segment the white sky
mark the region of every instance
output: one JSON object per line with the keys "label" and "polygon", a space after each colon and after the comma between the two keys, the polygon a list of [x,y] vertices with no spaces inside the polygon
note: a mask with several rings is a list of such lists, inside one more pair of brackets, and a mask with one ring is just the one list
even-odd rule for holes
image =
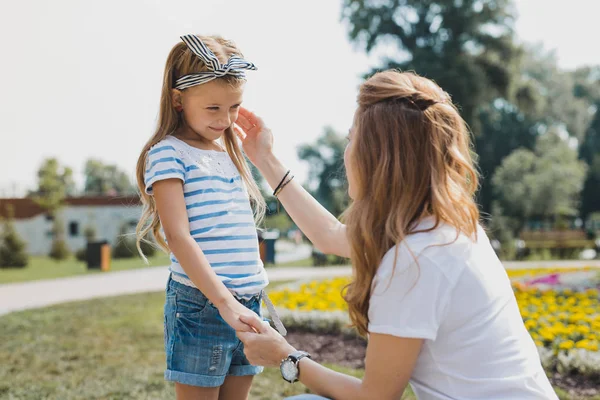
{"label": "white sky", "polygon": [[[351,122],[359,76],[377,63],[348,41],[346,28],[340,21],[340,0],[270,1],[100,0],[21,0],[0,2],[0,139],[0,196],[20,195],[35,185],[37,169],[44,158],[53,156],[74,169],[76,179],[81,185],[83,163],[90,157],[117,164],[132,176],[140,148],[152,133],[155,125],[164,63],[170,48],[186,33],[219,34],[236,42],[247,58],[258,66],[259,71],[248,73],[244,105],[263,117],[276,135],[275,151],[301,180],[305,179],[307,166],[296,158],[296,145],[314,141],[328,124],[345,133]],[[596,19],[600,8],[600,0],[517,0],[520,17],[516,32],[526,42],[543,42],[545,47],[556,49],[560,65],[568,69],[587,64],[600,64],[600,53],[596,44],[600,29]]]}

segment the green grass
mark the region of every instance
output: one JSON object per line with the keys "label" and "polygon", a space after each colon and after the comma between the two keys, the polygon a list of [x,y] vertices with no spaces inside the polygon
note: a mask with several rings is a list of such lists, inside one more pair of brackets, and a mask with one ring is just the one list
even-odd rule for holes
{"label": "green grass", "polygon": [[[5,283],[20,282],[64,277],[88,274],[101,273],[99,269],[88,270],[85,263],[77,260],[74,257],[64,261],[58,262],[46,257],[31,257],[28,266],[23,268],[14,268],[0,269],[0,284]],[[110,271],[117,271],[148,267],[141,258],[136,257],[128,259],[115,259],[111,260],[111,264]],[[161,253],[157,253],[157,255],[149,260],[150,266],[161,266],[170,264],[168,255]]]}
{"label": "green grass", "polygon": [[[174,399],[173,385],[163,380],[164,365],[162,313],[164,293],[151,293],[73,303],[42,309],[10,314],[0,318],[0,399]],[[267,369],[255,379],[250,399],[278,400],[291,395],[305,392],[305,387],[299,383],[291,385],[283,381],[277,369]],[[363,371],[353,371],[333,366],[336,370],[360,376]],[[411,395],[405,399],[415,399]]]}

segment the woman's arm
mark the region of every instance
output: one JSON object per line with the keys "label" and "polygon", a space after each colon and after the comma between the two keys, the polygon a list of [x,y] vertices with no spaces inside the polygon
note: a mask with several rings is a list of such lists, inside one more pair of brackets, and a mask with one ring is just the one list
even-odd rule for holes
{"label": "woman's arm", "polygon": [[[350,249],[345,226],[314,199],[301,185],[298,181],[292,180],[281,192],[278,197],[290,216],[300,229],[318,249],[325,253],[338,255],[344,257],[350,257]],[[242,141],[245,153],[265,178],[272,188],[276,188],[286,174],[287,170],[283,164],[272,152],[273,137],[271,131],[266,127],[261,119],[246,109],[240,108],[239,116],[236,122],[244,131],[237,130],[239,136]]]}
{"label": "woman's arm", "polygon": [[246,331],[253,330],[249,326],[239,321],[239,317],[243,315],[256,323],[260,324],[261,320],[257,315],[239,303],[221,281],[214,271],[200,248],[191,235],[181,179],[167,179],[153,183],[153,189],[154,197],[163,229],[170,249],[174,254],[189,278],[200,291],[218,308],[221,315],[226,322],[235,329]]}
{"label": "woman's arm", "polygon": [[[340,222],[319,203],[294,179],[279,193],[278,198],[292,219],[300,229],[319,250],[327,254],[333,254],[345,257],[350,257],[350,248],[346,234],[346,226]],[[272,153],[270,155],[259,161],[257,167],[273,189],[277,186],[287,171],[284,165]]]}
{"label": "woman's arm", "polygon": [[[307,358],[301,359],[299,363],[299,380],[315,393],[336,400],[341,399],[348,400],[379,399],[383,400],[400,399],[408,383],[423,343],[423,339],[402,338],[384,334],[370,334],[366,357],[365,375],[363,380],[330,370]],[[263,325],[259,327],[252,324],[259,333],[239,332],[238,336],[244,343],[244,351],[251,364],[277,367],[284,358],[295,350],[285,339],[270,327]]]}

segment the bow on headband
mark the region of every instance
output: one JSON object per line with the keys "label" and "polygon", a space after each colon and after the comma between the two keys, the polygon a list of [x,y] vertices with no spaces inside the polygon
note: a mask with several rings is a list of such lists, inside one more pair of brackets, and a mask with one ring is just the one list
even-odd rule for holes
{"label": "bow on headband", "polygon": [[212,80],[228,75],[235,76],[241,78],[245,77],[245,70],[257,70],[257,67],[252,63],[247,61],[236,55],[231,56],[226,64],[221,64],[218,59],[210,49],[195,35],[186,35],[181,37],[183,41],[191,51],[205,63],[210,71],[197,73],[181,76],[175,83],[175,88],[181,90],[194,86],[206,83]]}

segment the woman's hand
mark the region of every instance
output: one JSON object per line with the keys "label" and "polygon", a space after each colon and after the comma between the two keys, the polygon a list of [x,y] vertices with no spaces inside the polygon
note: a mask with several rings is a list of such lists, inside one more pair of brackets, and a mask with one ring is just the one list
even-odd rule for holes
{"label": "woman's hand", "polygon": [[221,304],[217,305],[218,310],[221,316],[225,321],[229,325],[238,332],[254,332],[253,326],[260,326],[262,323],[262,319],[257,314],[240,303],[236,299],[232,297],[233,298]]}
{"label": "woman's hand", "polygon": [[247,332],[238,331],[237,336],[243,342],[245,355],[252,365],[257,365],[269,367],[278,367],[283,359],[296,350],[280,335],[280,334],[266,323],[262,321],[256,324],[256,320],[247,318],[241,315],[240,320],[253,328],[255,332]]}
{"label": "woman's hand", "polygon": [[259,163],[272,155],[273,141],[273,136],[270,130],[266,126],[260,117],[240,106],[238,118],[234,127],[235,132],[242,142],[243,148],[245,153],[253,164],[258,167]]}

